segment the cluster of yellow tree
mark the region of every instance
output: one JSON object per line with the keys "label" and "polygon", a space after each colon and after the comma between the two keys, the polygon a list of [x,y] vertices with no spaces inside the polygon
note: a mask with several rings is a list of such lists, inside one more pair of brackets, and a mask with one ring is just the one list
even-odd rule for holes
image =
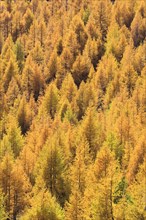
{"label": "cluster of yellow tree", "polygon": [[0,0],[0,7],[0,220],[87,220],[146,220],[146,38],[146,4],[145,0],[40,0]]}

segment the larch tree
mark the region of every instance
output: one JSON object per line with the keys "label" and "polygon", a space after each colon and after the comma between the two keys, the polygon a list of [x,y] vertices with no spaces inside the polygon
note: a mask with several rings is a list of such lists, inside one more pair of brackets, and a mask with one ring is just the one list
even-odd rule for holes
{"label": "larch tree", "polygon": [[39,40],[42,48],[43,47],[45,46],[45,38],[47,33],[46,26],[45,22],[43,18],[41,18],[41,20],[38,25],[38,28]]}
{"label": "larch tree", "polygon": [[83,212],[84,210],[83,203],[82,199],[84,194],[85,188],[85,179],[87,171],[87,165],[89,165],[91,161],[90,160],[89,151],[89,147],[87,142],[83,140],[82,141],[80,145],[78,142],[78,145],[76,149],[76,155],[73,163],[70,169],[71,170],[70,173],[71,173],[69,179],[70,177],[71,187],[71,193],[69,198],[69,202],[66,203],[65,208],[66,212],[66,218],[64,219],[68,220],[70,219],[73,220],[78,220],[83,219]]}
{"label": "larch tree", "polygon": [[144,17],[143,19],[140,13],[137,13],[134,18],[131,24],[131,32],[134,43],[134,46],[138,47],[136,46],[141,45],[139,44],[145,40],[145,39],[146,23],[145,25],[146,20]]}
{"label": "larch tree", "polygon": [[129,191],[131,195],[131,203],[129,203],[127,213],[127,218],[131,218],[135,220],[138,219],[145,219],[146,215],[145,208],[145,197],[146,193],[145,182],[145,178],[142,177],[144,177],[146,173],[145,164],[145,158],[143,162],[139,167],[139,171],[138,174],[137,174],[135,179],[131,185],[129,187]]}
{"label": "larch tree", "polygon": [[28,49],[30,49],[31,50],[34,46],[35,48],[35,44],[37,40],[38,36],[37,36],[38,22],[34,21],[33,22],[31,26],[30,25],[29,34],[29,40],[27,44]]}
{"label": "larch tree", "polygon": [[14,161],[12,155],[8,154],[6,154],[1,162],[0,182],[0,184],[2,191],[6,197],[6,199],[5,203],[7,212],[10,218],[15,219],[16,219],[16,217],[28,203],[28,199],[26,196],[26,192],[27,194],[30,190],[30,186],[26,176],[20,164],[16,162],[15,166],[14,163]]}
{"label": "larch tree", "polygon": [[77,91],[77,87],[74,82],[72,75],[69,73],[68,73],[64,80],[62,84],[61,91],[62,94],[65,95],[65,96],[71,104],[72,100],[73,102],[75,95],[76,97]]}
{"label": "larch tree", "polygon": [[24,49],[20,40],[17,40],[16,44],[15,45],[15,50],[16,58],[18,65],[18,66],[20,70],[21,71],[22,71],[24,64]]}
{"label": "larch tree", "polygon": [[[76,101],[79,109],[78,114],[78,118],[80,119],[84,116],[86,111],[88,107],[93,106],[95,103],[95,106],[97,102],[97,98],[96,91],[94,89],[93,85],[91,83],[87,83],[81,82],[79,89],[78,89]],[[86,85],[86,90],[85,88]]]}
{"label": "larch tree", "polygon": [[21,95],[20,86],[18,82],[19,78],[15,78],[13,77],[10,82],[9,85],[9,86],[6,93],[6,98],[7,104],[10,108],[10,106],[14,106],[15,104],[15,102],[19,96],[20,99]]}
{"label": "larch tree", "polygon": [[27,104],[25,96],[23,96],[21,101],[20,101],[18,109],[17,116],[18,123],[21,128],[22,134],[25,134],[28,130],[30,126],[31,121],[30,118],[31,117],[30,112],[28,108],[28,102]]}
{"label": "larch tree", "polygon": [[91,65],[91,62],[88,56],[87,55],[83,56],[85,55],[81,55],[79,54],[76,59],[76,60],[73,65],[72,72],[73,77],[76,84],[78,86],[80,85],[81,81],[85,81],[86,82],[90,69]]}
{"label": "larch tree", "polygon": [[[87,215],[89,219],[111,219],[111,220],[115,218],[115,212],[116,210],[114,202],[114,194],[116,187],[118,181],[120,181],[120,173],[119,166],[114,157],[114,153],[110,150],[106,144],[104,144],[101,149],[97,155],[92,173],[90,174],[89,181],[87,178],[87,183],[86,183],[89,187],[85,193],[85,197],[86,195],[89,200],[89,203],[87,207],[90,210],[85,210],[85,216]],[[91,189],[91,185],[89,184],[93,184],[93,189]]]}
{"label": "larch tree", "polygon": [[7,65],[5,72],[3,81],[4,85],[4,86],[5,91],[7,91],[10,81],[11,83],[12,77],[16,77],[17,76],[19,72],[17,62],[15,61],[16,60],[10,59],[9,63]]}
{"label": "larch tree", "polygon": [[72,54],[72,55],[74,59],[74,61],[79,52],[79,44],[77,40],[77,36],[75,32],[76,31],[74,31],[70,28],[68,33],[67,33],[65,37],[65,41],[64,45],[65,44],[64,46],[68,48]]}
{"label": "larch tree", "polygon": [[[49,144],[49,139],[46,143],[43,149],[40,157],[36,166],[36,171],[40,174],[37,176],[36,174],[36,186],[39,191],[40,189],[40,183],[42,182],[45,188],[50,192],[52,196],[56,197],[56,198],[61,205],[63,205],[66,194],[65,189],[65,183],[64,179],[63,172],[65,172],[65,166],[62,151],[56,138],[55,135],[52,138],[51,144]],[[37,168],[38,169],[40,170],[37,171]],[[63,194],[63,198],[62,196]]]}
{"label": "larch tree", "polygon": [[56,76],[58,67],[58,63],[57,54],[55,50],[51,53],[51,55],[49,61],[47,65],[47,67],[45,73],[45,79],[46,83],[48,83],[53,80]]}
{"label": "larch tree", "polygon": [[99,58],[100,60],[101,48],[101,41],[99,40],[96,41],[95,39],[92,40],[89,38],[86,44],[84,52],[87,53],[89,58],[90,58],[91,62],[93,65],[93,66],[95,70],[97,65]]}
{"label": "larch tree", "polygon": [[32,198],[31,207],[25,210],[27,211],[22,215],[20,219],[27,220],[46,220],[50,219],[55,220],[63,220],[65,219],[63,210],[57,202],[54,196],[53,198],[50,193],[43,189],[42,188],[41,192],[40,192]]}
{"label": "larch tree", "polygon": [[29,32],[29,30],[33,22],[33,14],[31,10],[29,9],[31,8],[27,8],[27,9],[24,15],[23,20],[24,30],[25,32]]}
{"label": "larch tree", "polygon": [[21,134],[21,131],[13,117],[11,117],[11,124],[9,124],[9,127],[7,129],[6,134],[3,138],[3,139],[7,138],[7,139],[10,144],[10,146],[15,158],[19,156],[19,154],[23,147],[24,142],[23,138]]}
{"label": "larch tree", "polygon": [[96,24],[95,22],[97,29],[98,27],[99,32],[101,35],[101,40],[105,42],[106,37],[108,29],[108,27],[110,23],[110,11],[111,5],[110,1],[104,2],[106,1],[98,1],[97,5],[95,0],[92,7],[96,7],[95,8],[93,12],[93,13],[95,20]]}
{"label": "larch tree", "polygon": [[32,50],[30,55],[33,59],[33,61],[39,65],[43,65],[44,60],[44,56],[43,49],[40,42],[37,40],[33,49]]}
{"label": "larch tree", "polygon": [[100,147],[98,138],[99,140],[99,132],[100,124],[98,124],[96,120],[97,120],[97,112],[96,112],[94,107],[89,107],[86,111],[86,113],[84,117],[83,116],[81,131],[81,136],[83,136],[87,141],[87,142],[89,145],[90,152],[92,156],[92,159],[94,159],[96,158],[96,154]]}
{"label": "larch tree", "polygon": [[80,17],[76,15],[72,21],[71,27],[74,31],[76,35],[78,44],[79,44],[79,49],[82,54],[83,51],[88,37],[85,29],[84,24]]}
{"label": "larch tree", "polygon": [[0,192],[0,219],[5,220],[7,218],[7,214],[5,208],[4,202],[4,200],[5,202],[4,197],[2,192]]}
{"label": "larch tree", "polygon": [[57,108],[59,97],[59,92],[55,84],[56,83],[51,83],[48,87],[46,91],[43,103],[44,109],[45,107],[45,112],[50,115],[51,118],[54,118],[55,116],[56,110],[57,112]]}

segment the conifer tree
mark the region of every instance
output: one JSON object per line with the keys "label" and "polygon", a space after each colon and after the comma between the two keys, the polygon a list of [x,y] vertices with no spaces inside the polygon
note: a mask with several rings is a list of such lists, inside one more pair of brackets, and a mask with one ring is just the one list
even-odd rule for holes
{"label": "conifer tree", "polygon": [[26,12],[25,13],[23,18],[24,28],[25,32],[29,32],[29,30],[33,22],[33,14],[31,10],[29,9],[31,8],[27,8]]}
{"label": "conifer tree", "polygon": [[5,91],[7,91],[10,81],[11,83],[12,77],[16,77],[16,74],[17,76],[19,72],[18,70],[18,66],[16,62],[14,61],[16,60],[10,59],[9,63],[7,64],[7,68],[6,68],[3,81],[4,83],[4,87]]}
{"label": "conifer tree", "polygon": [[[80,85],[77,95],[77,104],[79,108],[78,117],[80,119],[84,116],[86,111],[88,107],[93,106],[95,103],[95,106],[97,102],[97,98],[96,91],[94,89],[93,85],[90,83],[86,83],[86,84],[83,81]],[[85,88],[86,85],[86,89]]]}
{"label": "conifer tree", "polygon": [[61,60],[62,70],[63,71],[66,73],[70,71],[72,67],[73,63],[73,58],[71,53],[69,49],[67,48],[65,48],[62,53],[60,57]]}
{"label": "conifer tree", "polygon": [[94,108],[93,107],[89,107],[86,111],[86,113],[83,119],[82,124],[82,130],[81,135],[83,135],[89,145],[90,152],[92,156],[93,159],[95,159],[97,151],[99,150],[99,146],[100,148],[98,137],[99,139],[99,126],[96,121],[95,119],[97,119],[97,114]]}
{"label": "conifer tree", "polygon": [[0,191],[0,218],[1,220],[5,220],[7,218],[7,214],[5,210],[4,199],[4,197],[2,193]]}
{"label": "conifer tree", "polygon": [[[52,196],[55,196],[60,204],[63,205],[66,194],[65,189],[65,184],[66,184],[64,180],[63,172],[65,172],[65,166],[62,151],[60,148],[58,141],[56,139],[55,135],[54,135],[51,140],[50,145],[49,143],[49,139],[46,143],[42,151],[42,153],[38,161],[38,165],[36,165],[36,170],[38,166],[40,170],[36,171],[40,173],[38,174],[40,175],[36,176],[36,182],[37,184],[36,186],[39,190],[40,188],[40,182],[41,180],[44,185],[44,187],[48,189]],[[64,197],[61,196],[64,195]]]}
{"label": "conifer tree", "polygon": [[22,44],[18,39],[15,45],[15,49],[16,59],[17,60],[18,66],[21,72],[24,64],[24,50]]}
{"label": "conifer tree", "polygon": [[10,191],[11,187],[11,176],[13,161],[13,157],[11,155],[7,154],[3,159],[1,162],[1,166],[0,179],[0,183],[2,190],[2,191],[7,198],[5,202],[6,206],[6,210],[10,216],[11,206],[11,189]]}
{"label": "conifer tree", "polygon": [[8,128],[6,132],[6,134],[3,139],[7,138],[9,143],[10,143],[10,146],[12,151],[14,155],[14,157],[18,157],[20,152],[22,149],[24,141],[23,142],[23,137],[22,137],[20,128],[18,128],[18,126],[15,120],[13,120],[15,119],[11,117],[11,123]]}
{"label": "conifer tree", "polygon": [[79,55],[76,59],[76,60],[73,65],[72,72],[73,77],[75,82],[78,87],[83,79],[84,82],[85,81],[86,81],[90,70],[91,64],[91,62],[88,56],[87,55],[83,56],[85,55]]}
{"label": "conifer tree", "polygon": [[71,124],[75,124],[77,123],[76,112],[72,110],[74,110],[74,106],[71,105],[67,98],[63,97],[64,98],[60,100],[58,109],[60,117],[62,121],[66,120],[70,122]]}
{"label": "conifer tree", "polygon": [[78,44],[79,44],[79,47],[81,54],[83,51],[88,37],[84,27],[83,21],[81,20],[79,16],[75,16],[73,20],[72,19],[72,24],[71,29],[72,27],[76,35]]}
{"label": "conifer tree", "polygon": [[57,55],[55,50],[54,50],[51,55],[48,63],[46,71],[45,76],[46,83],[48,83],[53,80],[56,76],[58,65]]}
{"label": "conifer tree", "polygon": [[74,100],[75,97],[77,92],[77,88],[74,82],[72,75],[69,73],[65,78],[62,84],[61,90],[60,90],[63,95],[67,98],[70,103]]}
{"label": "conifer tree", "polygon": [[29,192],[29,187],[30,189],[29,183],[21,166],[19,163],[14,165],[14,161],[12,156],[10,154],[6,154],[1,163],[1,169],[2,167],[0,174],[0,185],[4,194],[6,197],[6,209],[10,218],[16,219],[16,217],[22,210],[27,203],[28,205],[28,201],[26,197],[25,198],[25,193]]}
{"label": "conifer tree", "polygon": [[51,118],[54,118],[55,116],[55,114],[57,110],[57,106],[59,98],[59,92],[54,83],[51,83],[48,87],[46,91],[46,94],[45,95],[43,104],[45,108],[45,111],[49,114]]}
{"label": "conifer tree", "polygon": [[145,23],[145,19],[142,19],[142,15],[141,17],[140,13],[137,13],[134,18],[131,24],[131,29],[132,37],[134,42],[134,46],[136,46],[137,47],[140,43],[144,41],[145,37],[146,26]]}
{"label": "conifer tree", "polygon": [[20,91],[20,85],[18,83],[18,79],[16,78],[15,80],[14,76],[9,84],[8,90],[7,90],[6,94],[6,98],[7,104],[9,107],[14,105],[17,98],[21,96]]}
{"label": "conifer tree", "polygon": [[27,220],[46,220],[50,219],[55,220],[64,220],[64,213],[62,209],[58,203],[57,202],[54,196],[53,198],[50,193],[44,189],[42,189],[41,192],[40,192],[33,197],[31,204],[31,208],[28,209],[26,213],[24,213],[20,219]]}
{"label": "conifer tree", "polygon": [[95,161],[94,168],[92,166],[87,175],[86,185],[87,183],[84,200],[84,205],[86,208],[84,212],[84,215],[85,219],[115,219],[114,192],[116,187],[117,181],[118,181],[120,176],[119,171],[118,165],[114,159],[114,156],[107,146],[104,145],[99,152]]}
{"label": "conifer tree", "polygon": [[38,29],[39,39],[41,47],[44,47],[45,45],[46,30],[46,26],[45,22],[43,18],[41,18],[41,20],[39,24],[38,25]]}
{"label": "conifer tree", "polygon": [[93,63],[94,69],[95,69],[97,65],[98,60],[100,57],[99,58],[100,50],[100,41],[96,42],[98,41],[93,40],[93,41],[90,39],[88,39],[88,40],[85,47],[84,53],[87,53],[89,58],[90,58],[92,65]]}
{"label": "conifer tree", "polygon": [[10,12],[6,10],[5,9],[2,15],[3,30],[3,34],[5,39],[9,36],[10,33],[11,35],[11,26],[12,16]]}
{"label": "conifer tree", "polygon": [[135,83],[137,78],[137,74],[134,70],[134,69],[131,65],[127,65],[127,67],[125,67],[125,71],[123,71],[123,76],[121,77],[124,84],[126,88],[129,95],[129,97],[130,97],[135,86]]}
{"label": "conifer tree", "polygon": [[18,121],[19,125],[21,128],[22,134],[25,134],[29,128],[30,126],[31,121],[30,118],[31,115],[30,114],[27,103],[24,95],[19,105],[17,116]]}
{"label": "conifer tree", "polygon": [[33,58],[34,62],[38,64],[39,65],[43,64],[44,57],[43,59],[44,56],[42,48],[40,42],[37,41],[35,44],[34,48],[31,52],[31,57]]}
{"label": "conifer tree", "polygon": [[73,56],[74,59],[74,61],[79,52],[79,42],[78,44],[76,33],[71,29],[70,29],[65,38],[66,39],[65,44],[66,47],[69,48],[69,49]]}
{"label": "conifer tree", "polygon": [[94,2],[93,7],[97,8],[96,9],[94,12],[94,16],[96,23],[96,25],[98,29],[101,34],[101,40],[104,41],[105,41],[108,29],[108,27],[110,23],[110,14],[111,4],[108,0],[107,2],[102,1],[98,1],[98,3]]}
{"label": "conifer tree", "polygon": [[88,143],[86,143],[83,139],[81,143],[81,144],[78,145],[76,151],[76,156],[74,160],[73,164],[71,168],[70,180],[71,184],[71,194],[69,200],[70,201],[66,203],[66,208],[65,206],[66,212],[66,219],[69,220],[69,219],[74,220],[74,219],[78,220],[83,218],[83,212],[84,210],[82,198],[84,194],[85,188],[85,179],[87,171],[87,165],[90,164],[89,148]]}
{"label": "conifer tree", "polygon": [[122,27],[124,24],[129,28],[133,19],[135,14],[134,10],[135,2],[137,1],[131,1],[131,0],[128,2],[122,2],[122,4],[119,0],[115,6],[115,12],[114,10],[115,16],[115,18],[118,24]]}
{"label": "conifer tree", "polygon": [[135,180],[134,181],[129,188],[129,192],[131,196],[131,201],[128,205],[127,216],[129,218],[135,219],[133,220],[140,219],[145,219],[146,215],[145,210],[145,197],[146,193],[145,188],[145,178],[142,177],[144,177],[146,172],[145,167],[145,158],[144,161],[139,167],[139,172],[136,176]]}
{"label": "conifer tree", "polygon": [[30,39],[28,43],[28,49],[33,49],[31,48],[35,47],[35,45],[37,41],[37,36],[38,38],[37,33],[38,23],[34,20],[31,26],[29,31],[29,35]]}

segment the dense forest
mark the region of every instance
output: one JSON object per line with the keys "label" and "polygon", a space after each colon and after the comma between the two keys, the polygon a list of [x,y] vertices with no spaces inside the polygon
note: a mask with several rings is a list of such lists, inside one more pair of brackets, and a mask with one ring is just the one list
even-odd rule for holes
{"label": "dense forest", "polygon": [[146,215],[146,4],[145,0],[27,0],[0,0],[0,7],[0,220],[109,220],[146,220]]}

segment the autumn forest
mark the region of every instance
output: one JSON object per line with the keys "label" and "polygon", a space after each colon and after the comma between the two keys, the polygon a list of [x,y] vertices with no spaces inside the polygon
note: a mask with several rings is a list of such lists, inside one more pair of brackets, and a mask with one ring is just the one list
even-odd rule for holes
{"label": "autumn forest", "polygon": [[145,0],[12,0],[0,0],[0,220],[146,220],[146,4]]}

